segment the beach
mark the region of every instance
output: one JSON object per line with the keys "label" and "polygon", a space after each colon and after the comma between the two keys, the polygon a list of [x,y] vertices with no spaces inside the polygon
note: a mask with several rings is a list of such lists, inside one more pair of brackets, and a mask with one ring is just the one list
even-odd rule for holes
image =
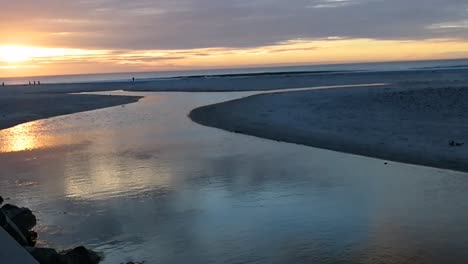
{"label": "beach", "polygon": [[[466,201],[467,173],[371,158],[387,153],[391,146],[397,156],[407,163],[413,150],[424,157],[438,158],[441,150],[450,159],[463,156],[466,145],[455,146],[464,141],[465,130],[455,120],[464,120],[464,73],[427,73],[425,82],[422,73],[401,75],[394,73],[373,74],[281,77],[206,78],[183,80],[194,87],[209,84],[208,88],[223,87],[243,83],[263,89],[288,85],[294,88],[298,83],[347,84],[340,87],[316,87],[310,90],[235,92],[130,92],[109,90],[131,88],[132,83],[55,85],[55,91],[46,85],[27,87],[5,87],[2,94],[11,98],[12,104],[3,106],[4,120],[13,120],[14,112],[40,120],[0,130],[0,187],[7,202],[33,209],[38,217],[37,229],[41,241],[58,250],[83,245],[105,256],[104,264],[126,261],[157,263],[266,263],[322,262],[345,263],[387,262],[396,263],[418,262],[423,263],[449,263],[468,256],[461,248],[467,243],[468,229],[464,224],[468,218]],[[416,147],[441,138],[443,142],[425,145],[425,150],[405,147],[397,136],[411,137]],[[49,118],[44,114],[57,115],[80,109],[85,104],[96,110]],[[107,91],[90,94],[68,94],[74,89]],[[399,133],[384,140],[378,136],[386,129]],[[357,148],[356,140],[364,146],[362,155],[351,155]],[[434,121],[448,126],[444,129],[434,129]],[[302,145],[286,143],[298,139],[305,139]],[[122,107],[103,107],[137,101]],[[360,83],[350,87],[345,79]],[[171,79],[172,86],[184,86]],[[305,140],[315,140],[311,146]],[[194,122],[187,116],[191,111]],[[444,123],[448,116],[453,122]],[[378,146],[382,141],[387,149]],[[412,126],[419,130],[410,132]]]}
{"label": "beach", "polygon": [[2,91],[0,94],[0,129],[4,129],[10,127],[23,123],[40,119],[86,111],[102,108],[126,104],[138,101],[142,97],[120,96],[79,95],[67,94],[37,94],[25,93],[14,91]]}
{"label": "beach", "polygon": [[199,108],[192,111],[189,116],[198,123],[219,128],[238,133],[242,133],[275,140],[283,141],[395,161],[463,171],[468,171],[468,101],[468,89],[446,85],[431,87],[404,85],[389,85],[380,87],[344,88],[265,94]]}
{"label": "beach", "polygon": [[[464,171],[468,170],[467,148],[468,144],[468,128],[466,124],[468,117],[468,103],[464,100],[468,95],[468,91],[463,88],[468,82],[468,69],[397,71],[389,72],[317,73],[286,75],[261,75],[245,76],[173,78],[166,80],[77,84],[46,84],[38,86],[13,86],[0,89],[0,128],[6,128],[28,121],[136,102],[142,97],[134,96],[115,96],[71,94],[69,93],[119,90],[138,91],[200,92],[261,91],[330,85],[349,85],[387,83],[384,87],[343,88],[266,94],[200,108],[191,112],[190,116],[194,121],[204,125],[266,138],[390,160]],[[462,145],[451,146],[451,141]]]}

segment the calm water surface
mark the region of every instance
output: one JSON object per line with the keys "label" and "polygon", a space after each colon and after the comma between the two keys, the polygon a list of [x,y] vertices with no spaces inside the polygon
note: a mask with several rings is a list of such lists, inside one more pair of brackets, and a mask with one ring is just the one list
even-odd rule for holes
{"label": "calm water surface", "polygon": [[146,261],[150,263],[453,263],[468,263],[468,174],[390,162],[387,166],[380,160],[266,140],[201,126],[190,121],[186,115],[194,107],[241,97],[252,93],[140,93],[148,96],[139,103],[26,123],[0,132],[0,195],[11,198],[8,202],[33,208],[39,219],[38,229],[42,245],[64,248],[85,244],[106,254],[106,263],[118,263],[129,260]]}

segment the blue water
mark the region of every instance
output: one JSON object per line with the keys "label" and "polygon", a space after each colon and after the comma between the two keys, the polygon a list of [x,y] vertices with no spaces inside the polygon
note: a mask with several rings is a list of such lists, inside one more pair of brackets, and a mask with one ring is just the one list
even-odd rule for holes
{"label": "blue water", "polygon": [[332,264],[336,263],[359,264],[381,263],[396,264],[411,264],[466,263],[468,254],[468,174],[380,160],[262,139],[201,126],[191,121],[186,114],[193,108],[255,94],[257,92],[227,93],[137,93],[115,92],[114,94],[147,96],[137,103],[30,122],[0,132],[0,194],[10,203],[31,208],[38,218],[39,245],[61,249],[84,245],[103,253],[106,257],[104,264],[113,264],[133,260],[148,263],[236,264],[241,263],[273,264],[310,263]]}
{"label": "blue water", "polygon": [[26,84],[30,81],[35,80],[41,81],[41,83],[80,83],[97,82],[120,81],[130,80],[133,76],[138,80],[149,80],[153,79],[195,76],[238,74],[272,73],[279,72],[325,71],[394,71],[409,70],[432,69],[449,69],[468,68],[468,59],[459,59],[455,60],[441,60],[419,61],[388,62],[368,63],[342,64],[320,65],[291,66],[275,67],[244,68],[226,69],[199,70],[185,71],[170,71],[127,73],[86,74],[78,75],[45,76],[37,77],[0,78],[0,82],[4,82],[8,84]]}

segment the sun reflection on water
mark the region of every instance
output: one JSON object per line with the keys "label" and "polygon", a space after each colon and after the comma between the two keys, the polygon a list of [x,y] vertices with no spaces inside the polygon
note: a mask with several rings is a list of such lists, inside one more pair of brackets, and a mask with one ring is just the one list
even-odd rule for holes
{"label": "sun reflection on water", "polygon": [[35,149],[41,146],[45,143],[41,137],[39,132],[41,126],[40,122],[31,122],[29,123],[21,124],[5,130],[0,132],[0,152],[16,152]]}
{"label": "sun reflection on water", "polygon": [[55,134],[50,133],[47,123],[42,120],[22,124],[0,131],[0,153],[6,153],[17,152],[41,149],[55,147],[69,143],[71,136],[64,137],[63,135]]}

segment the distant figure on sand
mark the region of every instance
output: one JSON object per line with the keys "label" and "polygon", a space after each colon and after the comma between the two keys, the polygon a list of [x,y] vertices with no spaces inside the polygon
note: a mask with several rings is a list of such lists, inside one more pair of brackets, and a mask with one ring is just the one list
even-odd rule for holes
{"label": "distant figure on sand", "polygon": [[135,77],[132,77],[132,81],[135,82]]}
{"label": "distant figure on sand", "polygon": [[2,82],[2,86],[5,86],[5,84],[6,83]]}
{"label": "distant figure on sand", "polygon": [[36,85],[36,81],[35,82],[34,80],[33,85]]}
{"label": "distant figure on sand", "polygon": [[29,81],[29,85],[31,85],[31,81]]}
{"label": "distant figure on sand", "polygon": [[39,80],[38,83],[39,86],[41,84]]}

